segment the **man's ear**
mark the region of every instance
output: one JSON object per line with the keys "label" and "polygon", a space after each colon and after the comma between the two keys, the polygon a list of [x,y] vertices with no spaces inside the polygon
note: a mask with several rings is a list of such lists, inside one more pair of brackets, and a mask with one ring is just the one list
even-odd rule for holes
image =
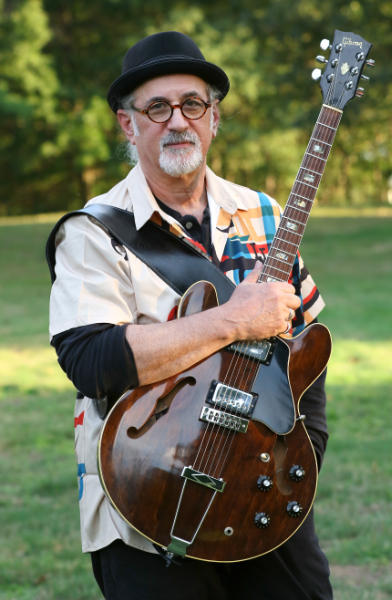
{"label": "man's ear", "polygon": [[116,114],[118,122],[120,126],[127,138],[131,143],[135,144],[135,133],[131,117],[125,110],[119,109]]}
{"label": "man's ear", "polygon": [[211,130],[214,138],[216,137],[219,125],[220,119],[220,112],[217,103],[214,103],[211,108],[212,112],[211,126]]}

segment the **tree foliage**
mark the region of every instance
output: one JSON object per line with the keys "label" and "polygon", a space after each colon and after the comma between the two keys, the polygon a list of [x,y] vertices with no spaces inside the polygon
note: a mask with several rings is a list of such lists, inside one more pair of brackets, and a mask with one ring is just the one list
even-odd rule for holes
{"label": "tree foliage", "polygon": [[371,55],[377,62],[364,99],[351,102],[345,111],[318,199],[320,204],[381,204],[387,202],[388,183],[391,179],[391,99],[392,5],[389,0],[332,0],[322,3],[311,0],[225,0],[190,2],[180,0],[163,3],[156,0],[95,0],[92,4],[81,0],[0,0],[0,164],[3,175],[0,181],[0,214],[64,210],[80,206],[90,197],[107,189],[126,173],[128,168],[121,156],[122,138],[105,98],[109,85],[120,72],[122,58],[128,47],[145,35],[159,31],[173,29],[189,34],[200,46],[207,59],[223,67],[231,79],[231,91],[222,104],[222,127],[210,152],[209,163],[221,175],[242,184],[267,191],[284,203],[299,164],[321,103],[320,89],[309,78],[323,37],[332,37],[335,29],[357,32],[375,45]]}

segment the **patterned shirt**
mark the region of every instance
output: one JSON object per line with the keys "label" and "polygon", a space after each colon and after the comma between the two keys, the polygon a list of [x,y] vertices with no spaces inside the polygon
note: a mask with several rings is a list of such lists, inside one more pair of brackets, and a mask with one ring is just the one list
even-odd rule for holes
{"label": "patterned shirt", "polygon": [[[101,323],[120,325],[127,323],[157,323],[173,318],[180,299],[177,293],[144,263],[128,250],[120,246],[90,217],[81,216],[67,220],[61,227],[56,239],[56,279],[52,288],[50,304],[50,332],[52,336],[73,328]],[[93,199],[89,203],[104,203],[133,211],[138,230],[150,218],[197,248],[209,260],[215,262],[234,283],[238,284],[254,266],[256,260],[264,261],[280,219],[280,206],[265,194],[256,192],[217,177],[211,170],[207,168],[206,183],[211,222],[211,236],[212,248],[210,257],[200,242],[193,240],[173,216],[164,212],[157,202],[148,186],[140,166],[138,164],[126,177],[107,193]],[[74,417],[75,433],[75,446],[78,468],[82,548],[85,552],[97,550],[120,538],[126,543],[146,551],[155,552],[151,542],[127,525],[110,504],[101,485],[97,470],[97,446],[102,423],[91,398],[83,397],[76,400]],[[298,255],[291,278],[301,299],[301,307],[297,310],[293,325],[295,334],[317,317],[324,304],[312,279]]]}

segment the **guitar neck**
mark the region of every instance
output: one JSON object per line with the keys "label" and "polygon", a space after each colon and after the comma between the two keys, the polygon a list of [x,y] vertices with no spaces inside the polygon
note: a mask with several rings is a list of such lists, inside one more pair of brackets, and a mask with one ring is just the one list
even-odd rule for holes
{"label": "guitar neck", "polygon": [[323,105],[315,125],[305,153],[281,219],[266,260],[263,271],[259,277],[258,282],[275,281],[288,281],[305,229],[307,222],[326,164],[342,114],[342,110]]}

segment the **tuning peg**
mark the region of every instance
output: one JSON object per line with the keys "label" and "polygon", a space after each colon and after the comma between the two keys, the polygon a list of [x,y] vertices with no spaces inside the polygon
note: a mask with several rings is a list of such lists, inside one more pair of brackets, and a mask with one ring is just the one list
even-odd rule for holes
{"label": "tuning peg", "polygon": [[316,55],[316,60],[321,63],[327,63],[328,61],[324,56],[320,55],[318,55],[317,57]]}
{"label": "tuning peg", "polygon": [[367,81],[370,80],[370,77],[366,75],[362,74],[361,73],[361,78]]}
{"label": "tuning peg", "polygon": [[320,43],[320,48],[324,51],[325,51],[332,48],[332,45],[331,45],[329,40],[327,39],[322,39]]}
{"label": "tuning peg", "polygon": [[369,59],[365,61],[365,64],[368,66],[373,68],[375,65],[375,60],[373,59]]}
{"label": "tuning peg", "polygon": [[311,76],[314,81],[320,80],[322,73],[321,69],[317,68],[316,68],[312,71]]}
{"label": "tuning peg", "polygon": [[355,93],[356,96],[358,97],[362,97],[364,94],[364,90],[365,92],[364,88],[360,87],[358,87]]}

